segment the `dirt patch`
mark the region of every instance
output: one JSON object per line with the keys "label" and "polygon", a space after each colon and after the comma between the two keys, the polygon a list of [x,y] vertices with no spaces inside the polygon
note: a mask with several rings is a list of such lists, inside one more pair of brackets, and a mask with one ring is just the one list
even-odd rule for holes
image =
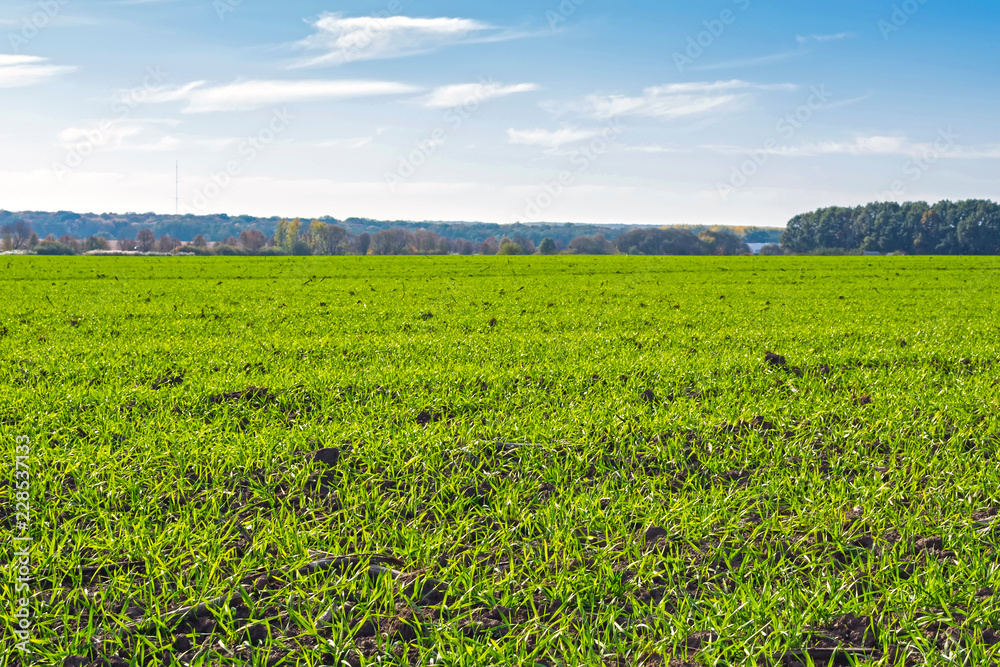
{"label": "dirt patch", "polygon": [[168,373],[155,379],[150,386],[155,391],[170,387],[176,387],[183,384],[185,375],[183,371],[177,372]]}
{"label": "dirt patch", "polygon": [[254,403],[261,404],[274,401],[276,397],[268,388],[264,387],[250,386],[243,390],[213,395],[206,398],[209,403],[217,405],[225,403]]}

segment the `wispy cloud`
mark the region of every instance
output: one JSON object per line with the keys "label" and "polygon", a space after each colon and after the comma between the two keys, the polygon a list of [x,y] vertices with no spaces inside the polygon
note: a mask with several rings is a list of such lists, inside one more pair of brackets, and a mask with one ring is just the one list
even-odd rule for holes
{"label": "wispy cloud", "polygon": [[563,145],[579,142],[599,136],[601,131],[579,129],[570,127],[567,127],[552,131],[543,129],[525,130],[510,129],[507,131],[509,142],[513,144],[536,146],[540,146],[550,149],[556,149]]}
{"label": "wispy cloud", "polygon": [[181,144],[177,138],[157,132],[158,128],[179,126],[180,122],[174,119],[117,119],[112,121],[89,123],[85,125],[66,128],[58,134],[57,141],[63,148],[70,149],[82,143],[86,143],[93,147],[109,150],[156,151],[173,150]]}
{"label": "wispy cloud", "polygon": [[341,139],[331,140],[319,143],[316,147],[325,148],[347,150],[352,150],[361,148],[374,142],[374,136],[366,136],[347,139]]}
{"label": "wispy cloud", "polygon": [[48,59],[40,57],[0,54],[0,88],[8,88],[29,86],[43,82],[57,76],[75,71],[76,67],[66,66],[60,66],[48,64]]}
{"label": "wispy cloud", "polygon": [[409,85],[395,82],[363,80],[248,80],[210,87],[203,81],[196,81],[177,88],[159,88],[151,92],[146,99],[150,103],[162,103],[186,100],[187,105],[182,111],[186,113],[203,113],[221,111],[243,111],[273,105],[324,100],[338,100],[417,93],[422,89]]}
{"label": "wispy cloud", "polygon": [[[811,157],[833,155],[860,156],[888,156],[923,157],[933,155],[943,158],[973,159],[982,158],[1000,158],[1000,145],[962,146],[947,142],[915,142],[904,136],[880,135],[859,135],[850,140],[818,142],[797,145],[777,146],[767,149],[753,149],[757,151],[762,150],[772,155],[787,157]],[[728,145],[707,145],[700,148],[724,155],[746,155],[750,150],[744,147]]]}
{"label": "wispy cloud", "polygon": [[305,58],[294,63],[292,67],[306,67],[340,65],[351,61],[395,58],[429,52],[452,44],[512,39],[521,36],[472,19],[456,18],[417,18],[402,16],[376,17],[346,17],[338,13],[326,13],[312,23],[316,33],[295,45],[302,49],[325,52],[320,55]]}
{"label": "wispy cloud", "polygon": [[800,35],[795,38],[799,44],[807,44],[811,42],[823,42],[838,41],[848,39],[852,39],[858,37],[857,33],[849,32],[839,32],[841,33],[829,34]]}
{"label": "wispy cloud", "polygon": [[577,109],[594,118],[605,119],[628,115],[643,116],[666,120],[690,116],[696,116],[728,109],[747,99],[749,93],[756,90],[793,90],[797,87],[790,84],[760,85],[738,80],[673,84],[646,88],[640,96],[616,95],[589,95],[583,102],[576,105]]}
{"label": "wispy cloud", "polygon": [[427,108],[442,109],[481,103],[490,99],[539,90],[539,86],[532,83],[515,84],[506,86],[490,82],[480,83],[449,85],[437,88],[420,103]]}
{"label": "wispy cloud", "polygon": [[807,51],[803,49],[798,50],[790,50],[767,55],[742,58],[716,63],[697,65],[691,68],[692,70],[705,71],[724,69],[733,69],[760,66],[784,61],[799,56],[804,55]]}

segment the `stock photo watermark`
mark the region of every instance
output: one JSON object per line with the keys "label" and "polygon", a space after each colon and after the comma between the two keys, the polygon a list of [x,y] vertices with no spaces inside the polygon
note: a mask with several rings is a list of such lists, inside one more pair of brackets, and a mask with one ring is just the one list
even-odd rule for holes
{"label": "stock photo watermark", "polygon": [[[723,202],[728,202],[729,198],[745,185],[764,168],[781,147],[778,137],[771,137],[766,140],[761,147],[747,152],[747,159],[732,168],[729,180],[725,182],[721,181],[717,182],[717,190]],[[778,120],[775,125],[775,130],[783,140],[789,141],[814,118],[815,114],[825,108],[834,94],[826,89],[825,85],[811,87],[808,101]]]}
{"label": "stock photo watermark", "polygon": [[[673,59],[678,71],[682,73],[696,61],[721,38],[728,28],[737,21],[739,15],[733,9],[725,9],[715,18],[703,21],[704,30],[688,37],[686,48],[683,52],[673,52]],[[751,0],[730,0],[741,11],[745,12],[751,6]]]}
{"label": "stock photo watermark", "polygon": [[213,7],[220,21],[224,21],[227,15],[233,13],[243,4],[243,0],[213,0]]}
{"label": "stock photo watermark", "polygon": [[82,131],[82,139],[71,144],[62,160],[52,166],[58,180],[62,182],[69,173],[81,167],[90,156],[101,147],[111,142],[116,135],[115,130],[120,124],[128,119],[135,110],[147,100],[149,95],[157,89],[166,78],[166,74],[158,67],[147,67],[146,74],[140,85],[127,91],[112,103],[111,110],[116,116],[101,120],[94,129]]}
{"label": "stock photo watermark", "polygon": [[892,6],[892,12],[888,20],[884,19],[879,20],[877,25],[885,41],[889,41],[890,37],[893,33],[898,32],[909,22],[911,18],[917,14],[923,5],[927,4],[928,0],[905,0],[903,3]]}
{"label": "stock photo watermark", "polygon": [[542,184],[540,190],[526,201],[523,218],[529,221],[536,222],[540,220],[545,211],[552,207],[565,193],[568,187],[572,187],[580,176],[588,172],[594,163],[611,150],[615,141],[625,130],[618,118],[612,118],[602,132],[585,146],[574,150],[570,154],[570,162],[576,169],[562,171],[556,179]]}
{"label": "stock photo watermark", "polygon": [[242,174],[247,165],[252,163],[291,126],[296,117],[285,109],[273,110],[271,118],[258,132],[243,139],[237,148],[237,154],[240,159],[231,159],[223,169],[211,173],[209,182],[195,191],[190,204],[180,206],[184,214],[201,213],[227,189],[231,186],[234,179]]}
{"label": "stock photo watermark", "polygon": [[[961,137],[950,128],[938,130],[938,134],[934,142],[924,147],[920,155],[914,156],[907,160],[902,166],[902,175],[908,178],[908,182],[912,184],[919,182],[924,175],[940,160],[956,147],[958,141]],[[887,191],[876,193],[877,201],[902,199],[907,191],[907,182],[901,178],[893,181]]]}
{"label": "stock photo watermark", "polygon": [[17,53],[32,40],[54,20],[61,12],[64,7],[69,4],[71,0],[39,0],[36,4],[38,10],[24,17],[19,30],[8,33],[8,40],[12,50]]}
{"label": "stock photo watermark", "polygon": [[547,10],[545,16],[551,30],[556,30],[560,24],[568,21],[576,12],[578,8],[587,2],[587,0],[563,0],[555,10]]}
{"label": "stock photo watermark", "polygon": [[12,538],[14,553],[11,563],[12,577],[15,582],[13,615],[15,624],[14,632],[16,649],[23,654],[31,653],[31,633],[34,619],[31,608],[31,557],[30,550],[32,541],[29,534],[31,526],[31,442],[28,436],[20,436],[15,439],[14,481],[11,501],[14,505],[15,528],[17,536]]}

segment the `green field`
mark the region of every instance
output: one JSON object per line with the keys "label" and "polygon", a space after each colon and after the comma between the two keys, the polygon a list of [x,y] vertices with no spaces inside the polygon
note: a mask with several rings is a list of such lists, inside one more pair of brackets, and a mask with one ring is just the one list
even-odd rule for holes
{"label": "green field", "polygon": [[[55,258],[0,256],[0,496],[4,559],[1,655],[8,665],[598,665],[991,664],[1000,659],[1000,534],[990,522],[999,509],[1000,258],[647,258],[643,257]],[[31,537],[29,593],[17,593],[13,537]],[[17,649],[15,609],[30,594],[32,658]],[[14,485],[29,481],[30,515],[26,532],[19,530]],[[16,476],[17,437],[28,437],[29,476]]]}

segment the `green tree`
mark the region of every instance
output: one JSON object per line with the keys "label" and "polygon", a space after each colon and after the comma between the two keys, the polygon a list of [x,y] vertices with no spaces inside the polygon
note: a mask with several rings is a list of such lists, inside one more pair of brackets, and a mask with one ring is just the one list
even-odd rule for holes
{"label": "green tree", "polygon": [[286,219],[282,218],[277,224],[274,235],[274,246],[279,249],[285,250],[290,245],[288,239],[288,233],[289,223]]}
{"label": "green tree", "polygon": [[[287,252],[293,253],[295,249],[295,245],[299,238],[302,226],[301,220],[297,218],[286,224],[285,231],[285,237],[279,247]],[[280,245],[278,243],[276,237],[276,245]]]}
{"label": "green tree", "polygon": [[539,246],[539,252],[544,255],[552,255],[556,254],[557,250],[556,244],[552,238],[546,236],[541,242]]}

